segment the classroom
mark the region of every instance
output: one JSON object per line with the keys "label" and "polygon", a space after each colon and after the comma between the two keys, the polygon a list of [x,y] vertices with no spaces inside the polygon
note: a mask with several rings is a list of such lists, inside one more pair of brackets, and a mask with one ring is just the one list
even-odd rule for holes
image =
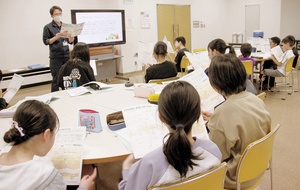
{"label": "classroom", "polygon": [[[114,46],[123,58],[117,60],[117,74],[127,77],[133,82],[143,82],[142,75],[143,64],[137,61],[136,54],[139,50],[139,41],[149,42],[156,42],[160,40],[158,36],[157,5],[190,5],[190,49],[207,48],[207,43],[216,38],[220,38],[228,43],[232,42],[232,34],[238,32],[243,33],[245,43],[245,25],[252,20],[246,20],[246,13],[245,6],[250,5],[259,5],[259,30],[264,31],[264,38],[277,36],[282,39],[288,35],[293,35],[296,40],[300,40],[300,27],[299,23],[300,14],[299,10],[300,0],[254,0],[250,1],[244,0],[189,0],[183,1],[175,0],[171,1],[165,0],[89,0],[85,1],[81,0],[48,1],[28,0],[24,1],[18,0],[1,0],[0,7],[1,24],[6,27],[0,31],[2,50],[0,54],[1,59],[0,70],[6,70],[20,68],[30,65],[39,64],[45,65],[49,63],[49,48],[42,43],[43,26],[52,21],[48,10],[54,5],[59,5],[63,11],[63,21],[71,24],[71,10],[76,9],[120,9],[125,10],[126,19],[131,18],[133,27],[126,32],[126,44]],[[275,139],[273,153],[273,189],[298,189],[300,185],[298,178],[300,177],[300,167],[297,161],[300,154],[297,146],[300,142],[297,136],[299,129],[299,124],[297,120],[299,114],[300,100],[299,91],[288,96],[287,100],[274,99],[266,97],[264,101],[272,118],[272,130],[278,122],[282,125]],[[35,91],[39,95],[50,92],[50,85],[48,89],[37,86],[20,90],[21,95],[15,97],[21,99],[28,95],[33,96]],[[270,189],[270,181],[269,172],[267,171],[258,189]],[[141,28],[141,12],[149,14],[149,27]],[[50,74],[43,76],[38,80],[52,80]],[[198,22],[205,27],[193,27],[193,22]],[[32,94],[29,89],[34,89]]]}

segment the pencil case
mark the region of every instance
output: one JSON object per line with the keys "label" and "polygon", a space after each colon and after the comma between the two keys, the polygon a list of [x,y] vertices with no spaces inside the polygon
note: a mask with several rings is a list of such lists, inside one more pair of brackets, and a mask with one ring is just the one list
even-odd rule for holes
{"label": "pencil case", "polygon": [[123,111],[119,111],[117,112],[113,112],[115,113],[108,114],[106,118],[108,127],[109,127],[109,129],[113,131],[121,129],[126,127],[122,112]]}
{"label": "pencil case", "polygon": [[154,94],[155,94],[155,90],[152,88],[145,85],[140,85],[134,88],[134,93],[135,97],[146,98],[148,98],[149,95]]}
{"label": "pencil case", "polygon": [[93,110],[87,109],[82,109],[80,110],[79,111],[79,126],[85,126],[87,131],[96,132],[101,132],[102,130],[102,125],[101,127],[99,112]]}
{"label": "pencil case", "polygon": [[148,96],[148,102],[154,104],[158,104],[158,101],[160,94],[152,94]]}

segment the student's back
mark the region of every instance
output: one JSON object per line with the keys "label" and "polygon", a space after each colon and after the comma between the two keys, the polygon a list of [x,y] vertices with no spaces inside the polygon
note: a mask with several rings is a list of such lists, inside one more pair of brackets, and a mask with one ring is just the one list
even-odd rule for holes
{"label": "student's back", "polygon": [[72,60],[71,59],[61,67],[61,68],[58,75],[58,84],[64,91],[64,89],[68,89],[73,87],[77,87],[82,85],[91,81],[95,81],[95,79],[93,71],[90,65],[82,60],[76,58]]}
{"label": "student's back", "polygon": [[169,138],[165,141],[164,145],[146,155],[141,160],[137,161],[131,154],[123,163],[123,179],[118,186],[120,190],[126,189],[129,190],[142,190],[147,189],[153,186],[179,181],[193,175],[201,173],[221,163],[221,154],[219,149],[212,141],[198,138],[192,137],[192,125],[199,119],[201,111],[200,106],[200,99],[198,93],[193,86],[186,82],[181,81],[171,83],[164,88],[159,98],[158,109],[160,119],[169,130]]}

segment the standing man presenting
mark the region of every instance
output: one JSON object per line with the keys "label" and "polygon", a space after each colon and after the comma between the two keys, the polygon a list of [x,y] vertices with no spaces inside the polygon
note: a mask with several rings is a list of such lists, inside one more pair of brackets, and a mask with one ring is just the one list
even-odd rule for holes
{"label": "standing man presenting", "polygon": [[43,41],[45,45],[49,45],[49,50],[50,66],[51,74],[53,78],[52,83],[51,92],[58,91],[59,87],[57,83],[57,79],[59,70],[64,63],[68,61],[70,57],[69,54],[69,50],[68,43],[73,43],[74,39],[74,37],[64,38],[62,33],[60,33],[62,22],[62,9],[58,6],[53,6],[50,10],[50,14],[53,19],[50,23],[44,26],[43,35]]}

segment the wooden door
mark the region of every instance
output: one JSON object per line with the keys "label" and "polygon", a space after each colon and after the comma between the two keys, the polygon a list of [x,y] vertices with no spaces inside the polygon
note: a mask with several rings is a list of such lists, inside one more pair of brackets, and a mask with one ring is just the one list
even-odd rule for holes
{"label": "wooden door", "polygon": [[[190,17],[190,6],[188,5],[170,5],[158,4],[157,6],[157,10],[158,36],[158,40],[161,41],[163,40],[165,35],[167,37],[168,41],[170,41],[172,45],[174,50],[175,50],[174,44],[174,40],[178,37],[181,36],[185,37],[186,41],[186,46],[191,52],[191,38]],[[170,54],[173,58],[174,60],[174,54]]]}

